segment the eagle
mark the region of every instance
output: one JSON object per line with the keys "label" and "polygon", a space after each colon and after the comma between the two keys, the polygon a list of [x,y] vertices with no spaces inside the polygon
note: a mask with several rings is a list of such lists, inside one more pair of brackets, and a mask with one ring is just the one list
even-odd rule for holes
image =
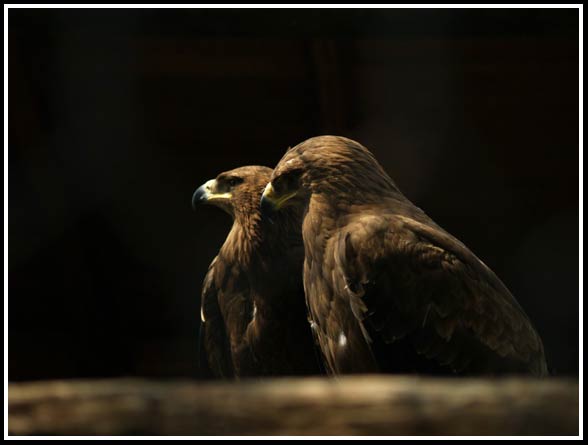
{"label": "eagle", "polygon": [[288,150],[274,170],[270,181],[265,187],[260,204],[264,217],[277,218],[284,210],[300,216],[305,253],[303,281],[312,330],[320,347],[327,372],[332,374],[388,372],[448,375],[493,375],[517,373],[545,376],[548,372],[541,339],[524,311],[500,279],[460,241],[443,229],[404,196],[370,151],[358,142],[340,136],[319,136],[307,140]]}
{"label": "eagle", "polygon": [[244,166],[218,175],[215,179],[209,180],[195,191],[192,198],[193,208],[198,204],[211,204],[223,210],[232,217],[233,223],[227,238],[209,267],[204,280],[201,297],[200,362],[203,375],[209,377],[228,378],[318,374],[320,366],[312,333],[307,321],[302,276],[304,253],[300,225],[294,226],[291,222],[301,220],[295,215],[296,209],[278,216],[270,222],[261,218],[259,204],[261,194],[273,170],[262,166]]}

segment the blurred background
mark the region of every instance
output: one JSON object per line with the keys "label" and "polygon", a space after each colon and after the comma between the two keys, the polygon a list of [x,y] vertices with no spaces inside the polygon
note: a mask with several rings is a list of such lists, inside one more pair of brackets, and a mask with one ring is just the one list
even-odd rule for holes
{"label": "blurred background", "polygon": [[192,190],[222,171],[249,164],[275,165],[287,148],[318,134],[338,134],[356,139],[371,149],[407,196],[442,226],[462,240],[502,278],[529,315],[543,338],[550,368],[558,375],[578,375],[579,275],[578,10],[561,9],[457,10],[305,10],[9,9],[9,377],[11,381],[48,378],[132,376],[197,376],[196,352],[199,321],[199,295],[203,276],[230,229],[230,218],[215,208],[190,209]]}

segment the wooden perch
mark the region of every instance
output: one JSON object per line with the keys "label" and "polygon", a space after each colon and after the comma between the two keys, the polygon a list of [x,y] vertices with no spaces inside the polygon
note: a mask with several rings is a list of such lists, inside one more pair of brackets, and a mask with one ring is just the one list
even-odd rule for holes
{"label": "wooden perch", "polygon": [[223,383],[202,383],[194,381],[149,381],[132,379],[13,383],[9,385],[8,412],[10,435],[579,435],[578,384],[576,380],[554,379],[438,379],[397,376],[367,376],[339,378],[280,379]]}

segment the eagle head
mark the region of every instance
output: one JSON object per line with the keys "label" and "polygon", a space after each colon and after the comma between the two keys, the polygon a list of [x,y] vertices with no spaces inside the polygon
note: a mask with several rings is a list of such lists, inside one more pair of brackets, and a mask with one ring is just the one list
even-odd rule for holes
{"label": "eagle head", "polygon": [[304,206],[312,195],[319,194],[329,196],[331,200],[350,204],[356,201],[361,202],[374,198],[378,199],[384,195],[399,192],[391,178],[387,175],[369,150],[356,141],[340,136],[318,136],[309,139],[289,149],[274,169],[270,182],[266,185],[261,200],[261,210],[263,215],[270,214],[285,207]]}
{"label": "eagle head", "polygon": [[261,166],[245,166],[221,173],[215,178],[207,181],[195,190],[192,197],[192,204],[193,208],[200,204],[209,204],[220,208],[236,219],[241,214],[250,214],[256,210],[256,204],[263,189],[271,177],[272,169]]}

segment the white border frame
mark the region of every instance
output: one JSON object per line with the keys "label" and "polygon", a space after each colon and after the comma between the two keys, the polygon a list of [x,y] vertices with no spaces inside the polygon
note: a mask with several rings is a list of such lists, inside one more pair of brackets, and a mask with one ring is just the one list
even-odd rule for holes
{"label": "white border frame", "polygon": [[[175,4],[166,5],[108,4],[56,4],[52,5],[40,4],[4,4],[4,11],[4,439],[23,440],[102,440],[106,439],[123,440],[161,439],[192,440],[200,438],[204,440],[222,440],[231,439],[254,440],[292,439],[325,440],[331,439],[346,440],[367,440],[390,439],[417,440],[429,439],[484,440],[503,439],[526,440],[530,439],[539,440],[582,439],[583,435],[583,252],[583,4],[538,4],[534,5],[520,4],[486,4],[478,5],[456,4],[423,4],[419,5],[409,4],[391,5],[369,4],[365,5],[299,4],[272,5],[258,4],[243,5],[239,4],[211,4],[197,5]],[[439,8],[443,9],[460,8],[468,9],[475,8],[570,8],[579,9],[579,201],[579,358],[579,436],[8,436],[8,429],[8,10],[19,8],[107,8],[111,9],[122,8],[140,8],[159,9],[202,8],[280,9],[291,8],[359,9],[378,8],[384,9],[403,8]]]}

